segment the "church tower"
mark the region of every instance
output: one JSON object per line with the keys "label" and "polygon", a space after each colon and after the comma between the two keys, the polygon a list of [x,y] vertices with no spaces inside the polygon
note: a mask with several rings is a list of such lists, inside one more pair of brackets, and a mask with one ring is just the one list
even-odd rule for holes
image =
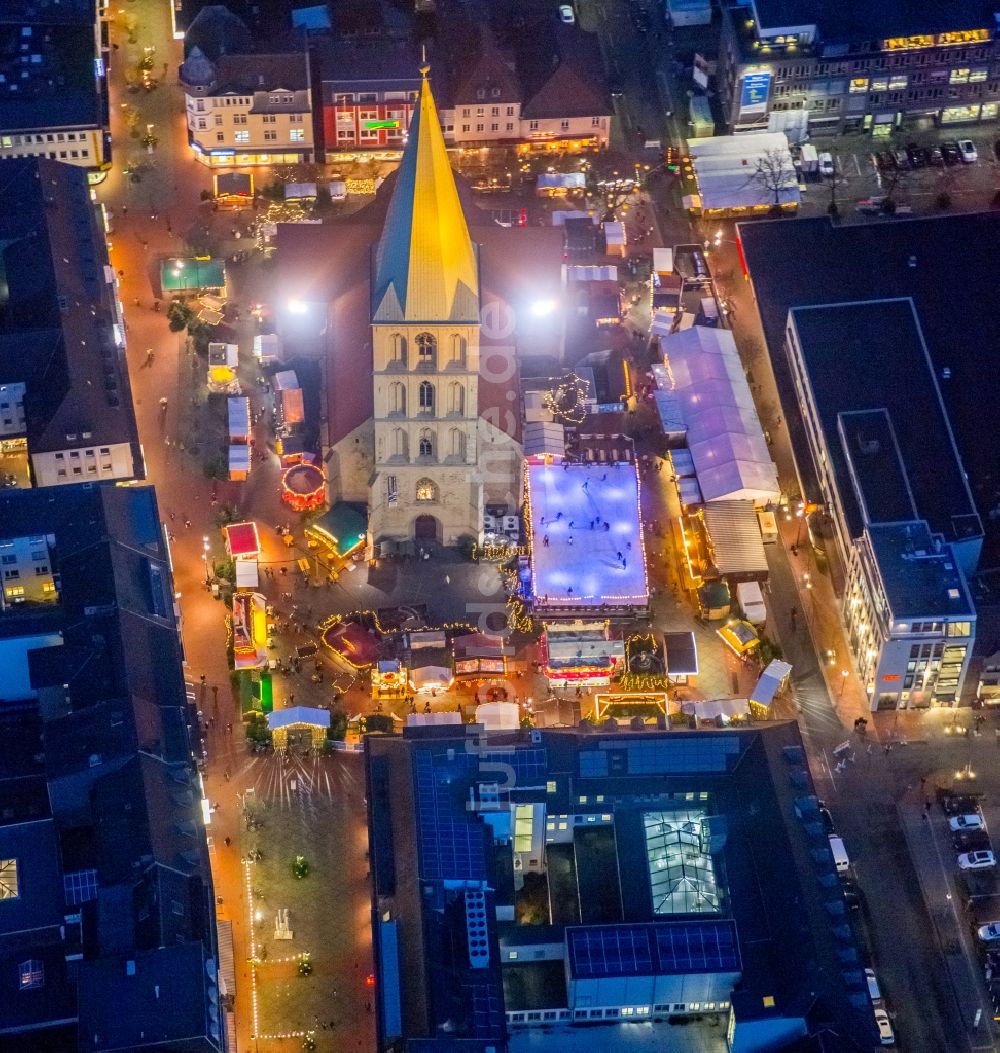
{"label": "church tower", "polygon": [[449,546],[465,535],[481,536],[484,510],[483,481],[480,468],[478,387],[480,320],[479,254],[469,235],[425,68],[420,93],[382,235],[375,251],[371,317],[374,395],[374,465],[369,492],[369,529],[372,540],[397,539],[435,540]]}

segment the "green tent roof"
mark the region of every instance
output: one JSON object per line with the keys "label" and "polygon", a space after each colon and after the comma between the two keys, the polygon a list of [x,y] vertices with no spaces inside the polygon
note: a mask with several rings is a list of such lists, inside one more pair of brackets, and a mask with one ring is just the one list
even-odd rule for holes
{"label": "green tent roof", "polygon": [[225,287],[225,266],[223,260],[186,258],[175,258],[162,261],[160,269],[161,286],[164,293],[197,291],[203,289],[219,289]]}
{"label": "green tent roof", "polygon": [[365,539],[367,528],[367,520],[365,515],[353,506],[344,502],[338,502],[309,526],[308,530],[322,535],[327,542],[331,544],[339,554],[344,554],[354,548]]}

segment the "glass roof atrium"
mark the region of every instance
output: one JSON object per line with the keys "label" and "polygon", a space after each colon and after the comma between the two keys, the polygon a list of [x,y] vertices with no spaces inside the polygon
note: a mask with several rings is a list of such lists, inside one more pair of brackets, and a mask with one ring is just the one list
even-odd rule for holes
{"label": "glass roof atrium", "polygon": [[645,836],[654,914],[663,915],[720,912],[719,894],[713,862],[708,850],[708,831],[701,826],[708,813],[700,807],[666,812],[656,811],[644,813]]}

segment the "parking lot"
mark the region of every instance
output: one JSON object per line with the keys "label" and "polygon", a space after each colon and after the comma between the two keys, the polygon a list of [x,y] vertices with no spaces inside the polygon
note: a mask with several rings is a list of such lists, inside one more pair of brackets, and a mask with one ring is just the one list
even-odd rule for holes
{"label": "parking lot", "polygon": [[[810,141],[819,154],[831,153],[837,174],[834,192],[838,206],[845,220],[857,215],[857,201],[890,196],[900,205],[911,207],[914,212],[971,211],[989,208],[1000,186],[1000,166],[997,162],[994,147],[996,136],[992,128],[960,128],[920,132],[901,132],[888,141],[857,135],[814,138]],[[943,157],[935,164],[928,157],[916,168],[909,158],[903,166],[879,166],[876,156],[890,152],[905,152],[910,143],[929,151],[945,143],[971,139],[978,159],[970,164],[957,159],[948,164]],[[801,215],[825,214],[831,199],[831,187],[817,173],[805,179]]]}

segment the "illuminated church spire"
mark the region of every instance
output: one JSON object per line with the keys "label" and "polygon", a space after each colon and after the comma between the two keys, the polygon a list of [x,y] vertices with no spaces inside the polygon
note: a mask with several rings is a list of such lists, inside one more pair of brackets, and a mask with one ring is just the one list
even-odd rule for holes
{"label": "illuminated church spire", "polygon": [[476,252],[468,231],[427,75],[429,67],[423,66],[419,101],[414,113],[385,224],[376,253],[373,293],[373,321],[429,322],[434,321],[478,321],[478,276]]}

